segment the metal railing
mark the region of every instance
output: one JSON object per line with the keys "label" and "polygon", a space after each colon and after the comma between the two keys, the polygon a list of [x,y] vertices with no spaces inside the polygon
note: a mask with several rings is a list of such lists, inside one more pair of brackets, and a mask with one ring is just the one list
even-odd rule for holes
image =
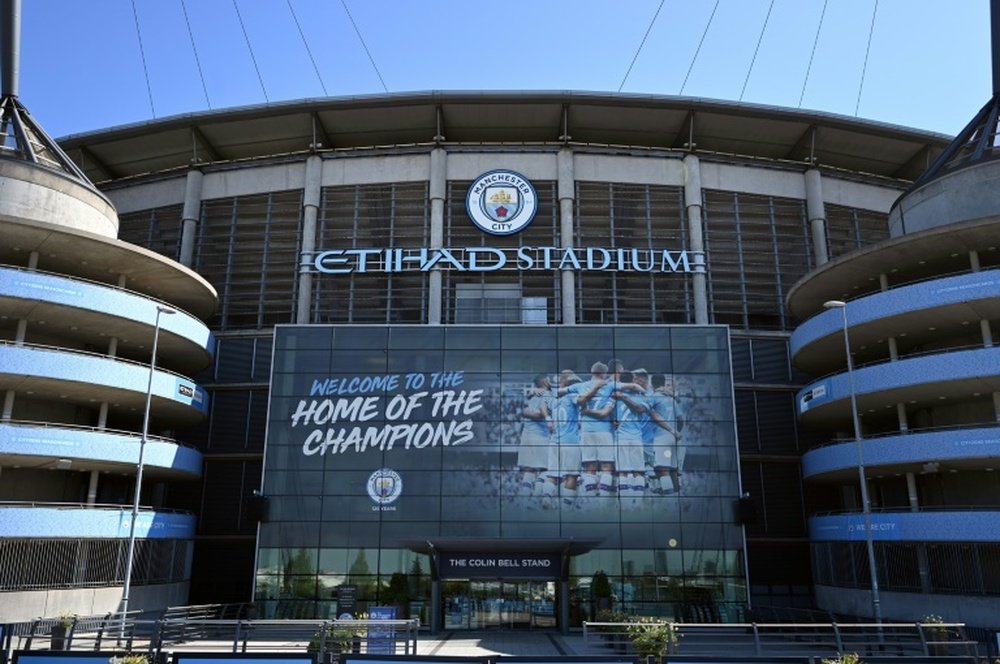
{"label": "metal railing", "polygon": [[[31,420],[23,420],[11,419],[0,422],[4,426],[10,426],[28,428],[46,428],[75,431],[81,431],[112,435],[118,437],[134,439],[141,439],[141,432],[67,423]],[[196,446],[168,437],[149,434],[146,441],[168,443],[196,450]]]}
{"label": "metal railing", "polygon": [[[66,619],[50,618],[3,626],[0,654],[0,664],[7,664],[6,656],[15,650],[134,651],[157,656],[167,652],[202,651],[241,653],[294,651],[315,653],[319,661],[329,661],[340,653],[417,654],[419,620],[258,620],[245,618],[249,607],[237,605],[203,605],[168,609],[152,620],[132,611],[123,621],[119,613]],[[963,623],[828,623],[749,623],[735,624],[673,623],[677,639],[667,654],[682,659],[741,657],[796,658],[809,661],[855,652],[868,662],[897,657],[900,663],[929,657],[939,661],[970,661],[979,656],[979,643],[968,638]],[[583,644],[634,656],[628,622],[584,622]]]}
{"label": "metal railing", "polygon": [[[768,656],[829,657],[842,653],[857,653],[862,656],[977,657],[979,643],[966,637],[964,623],[831,623],[756,623],[728,624],[672,623],[677,639],[669,648],[668,654],[691,656],[716,656],[734,653]],[[631,652],[631,638],[628,629],[635,623],[619,622],[584,622],[584,641],[591,644],[602,644],[621,653]]]}
{"label": "metal railing", "polygon": [[225,605],[204,605],[166,610],[158,619],[143,619],[138,612],[130,612],[124,622],[118,613],[101,616],[74,616],[68,619],[50,618],[3,626],[4,643],[0,658],[0,664],[6,664],[8,654],[16,650],[128,651],[144,652],[157,657],[162,653],[180,650],[201,650],[238,653],[271,652],[283,650],[315,653],[320,662],[338,654],[375,652],[413,655],[417,653],[417,638],[420,620],[258,620],[238,617],[218,618]]}
{"label": "metal railing", "polygon": [[[30,350],[96,358],[110,362],[142,368],[148,371],[150,364],[117,357],[113,357],[106,354],[91,351],[87,351],[75,348],[7,340],[0,340],[0,347],[21,348]],[[188,381],[192,380],[183,375],[157,365],[154,370],[159,373],[167,374]]]}

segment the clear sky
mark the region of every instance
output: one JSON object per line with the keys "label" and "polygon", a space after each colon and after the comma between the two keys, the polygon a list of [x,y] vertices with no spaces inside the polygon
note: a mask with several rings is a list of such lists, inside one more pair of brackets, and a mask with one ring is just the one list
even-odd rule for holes
{"label": "clear sky", "polygon": [[[662,0],[620,0],[172,0],[23,0],[20,99],[53,137],[197,111],[304,98],[384,93],[383,83],[390,93],[432,90],[570,90],[678,95],[711,98],[794,107],[827,112],[895,123],[954,135],[990,97],[989,0],[720,0],[709,26],[716,0]],[[657,9],[661,8],[626,81],[625,76]],[[383,79],[376,72],[348,16],[349,10]],[[314,68],[293,15],[293,11],[316,64]],[[147,91],[139,34],[150,80]],[[866,50],[868,57],[859,101]]]}

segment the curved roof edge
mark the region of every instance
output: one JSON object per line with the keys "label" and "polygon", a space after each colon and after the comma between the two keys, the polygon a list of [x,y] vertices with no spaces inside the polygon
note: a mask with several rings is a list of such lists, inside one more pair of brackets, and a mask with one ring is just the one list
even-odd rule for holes
{"label": "curved roof edge", "polygon": [[661,148],[697,151],[810,163],[895,179],[913,180],[948,146],[951,136],[825,112],[693,97],[569,91],[428,91],[305,99],[190,113],[62,137],[60,143],[94,181],[107,181],[187,167],[194,163],[210,163],[317,150],[442,143],[511,143],[544,142]]}

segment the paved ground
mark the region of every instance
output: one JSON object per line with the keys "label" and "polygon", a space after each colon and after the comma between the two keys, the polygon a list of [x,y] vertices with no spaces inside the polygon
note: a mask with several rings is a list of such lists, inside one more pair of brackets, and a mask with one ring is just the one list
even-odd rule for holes
{"label": "paved ground", "polygon": [[565,635],[551,632],[510,631],[463,632],[446,632],[436,635],[422,635],[418,637],[417,654],[424,655],[457,656],[508,655],[520,656],[611,655],[615,653],[605,648],[586,643],[581,633]]}

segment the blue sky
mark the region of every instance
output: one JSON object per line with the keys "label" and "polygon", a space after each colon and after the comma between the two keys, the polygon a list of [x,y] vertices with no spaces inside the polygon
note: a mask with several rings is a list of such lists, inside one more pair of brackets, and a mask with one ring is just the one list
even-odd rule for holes
{"label": "blue sky", "polygon": [[[678,95],[690,67],[683,95],[794,107],[831,112],[865,118],[951,134],[960,130],[990,95],[988,0],[879,0],[859,105],[858,97],[875,0],[826,0],[798,0],[720,0],[708,33],[704,32],[716,0],[666,0],[622,89],[624,93]],[[264,85],[263,91],[232,0],[134,0],[152,93],[152,109],[143,70],[132,0],[24,0],[20,98],[51,135],[59,136],[202,110],[266,103],[305,98],[332,96],[378,94],[384,91],[340,0],[289,0],[320,72],[318,78],[286,0],[236,0]],[[345,0],[390,93],[433,90],[554,90],[617,91],[661,0]],[[806,73],[822,12],[823,21],[806,85]],[[189,22],[205,82],[203,87],[187,26]],[[691,67],[702,34],[705,41]]]}

